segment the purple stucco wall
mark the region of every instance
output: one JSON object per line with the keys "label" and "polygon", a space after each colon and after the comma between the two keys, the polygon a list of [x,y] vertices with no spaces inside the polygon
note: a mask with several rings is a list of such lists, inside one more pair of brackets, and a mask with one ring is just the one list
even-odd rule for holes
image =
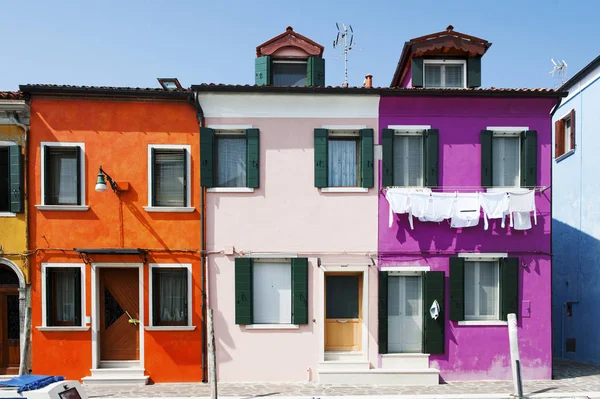
{"label": "purple stucco wall", "polygon": [[[491,221],[489,231],[484,231],[482,221],[476,228],[452,229],[448,222],[436,223],[422,223],[416,220],[414,230],[410,230],[406,215],[397,215],[393,227],[388,227],[388,204],[383,194],[379,198],[379,239],[380,267],[409,265],[430,266],[432,271],[438,270],[446,272],[446,309],[448,308],[449,278],[449,257],[461,252],[507,252],[509,256],[519,257],[521,265],[519,280],[520,317],[518,322],[521,359],[524,379],[551,379],[551,281],[550,236],[551,222],[550,209],[551,189],[536,194],[537,224],[527,231],[511,231],[507,228],[502,229],[499,222]],[[538,186],[549,186],[551,181],[551,121],[549,113],[555,103],[553,99],[382,97],[380,103],[380,130],[391,125],[428,125],[439,130],[439,184],[447,191],[475,192],[480,186],[480,131],[490,126],[523,127],[538,131]],[[442,380],[502,380],[511,378],[510,358],[507,326],[462,326],[448,320],[446,311],[446,338],[445,355],[430,355],[430,365],[440,369]]]}

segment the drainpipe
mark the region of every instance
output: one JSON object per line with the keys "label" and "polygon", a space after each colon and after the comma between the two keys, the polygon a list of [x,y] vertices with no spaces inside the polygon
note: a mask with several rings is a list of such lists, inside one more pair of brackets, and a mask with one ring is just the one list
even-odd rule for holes
{"label": "drainpipe", "polygon": [[[207,339],[207,330],[206,326],[207,320],[207,291],[208,279],[207,266],[206,243],[206,188],[201,186],[201,196],[200,200],[201,216],[201,291],[202,313],[202,318],[203,322],[201,327],[202,329],[202,382],[206,383],[208,381],[207,376],[207,354],[208,350]],[[200,128],[204,127],[205,120],[204,113],[199,101],[197,92],[194,92],[192,102],[196,110],[196,114]]]}

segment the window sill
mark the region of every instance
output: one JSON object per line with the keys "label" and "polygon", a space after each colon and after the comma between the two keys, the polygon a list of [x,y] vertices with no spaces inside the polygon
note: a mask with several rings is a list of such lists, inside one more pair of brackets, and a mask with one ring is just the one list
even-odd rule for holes
{"label": "window sill", "polygon": [[563,154],[556,158],[555,157],[555,162],[558,163],[569,157],[575,153],[575,149],[573,149]]}
{"label": "window sill", "polygon": [[508,321],[496,320],[471,320],[467,321],[459,321],[458,324],[460,326],[504,326],[508,325]]}
{"label": "window sill", "polygon": [[8,212],[0,212],[0,217],[16,217],[16,213]]}
{"label": "window sill", "polygon": [[47,332],[76,332],[87,331],[91,328],[88,326],[66,326],[62,327],[56,326],[39,326],[35,327],[40,331]]}
{"label": "window sill", "polygon": [[291,324],[254,324],[250,325],[246,325],[245,328],[247,330],[295,330],[299,329],[299,325]]}
{"label": "window sill", "polygon": [[87,211],[89,210],[89,206],[81,205],[35,205],[35,206],[38,210],[47,211]]}
{"label": "window sill", "polygon": [[196,328],[196,326],[146,326],[144,327],[146,331],[194,331]]}
{"label": "window sill", "polygon": [[187,213],[194,212],[196,208],[194,207],[172,207],[150,206],[144,206],[143,208],[146,212],[151,213]]}
{"label": "window sill", "polygon": [[242,187],[215,187],[211,188],[208,188],[207,191],[209,193],[254,193],[255,189],[254,188]]}
{"label": "window sill", "polygon": [[322,188],[319,190],[323,193],[367,193],[369,189],[368,188],[358,187],[325,187],[327,188]]}

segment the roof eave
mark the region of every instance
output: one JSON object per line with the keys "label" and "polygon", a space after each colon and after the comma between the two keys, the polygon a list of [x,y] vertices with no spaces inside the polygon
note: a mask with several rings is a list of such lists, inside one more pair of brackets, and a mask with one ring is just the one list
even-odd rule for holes
{"label": "roof eave", "polygon": [[129,98],[143,98],[166,99],[188,99],[192,94],[189,90],[175,90],[171,91],[167,90],[149,90],[129,88],[110,88],[88,87],[49,87],[41,85],[20,85],[19,87],[22,92],[33,95],[54,95],[77,96],[115,96]]}

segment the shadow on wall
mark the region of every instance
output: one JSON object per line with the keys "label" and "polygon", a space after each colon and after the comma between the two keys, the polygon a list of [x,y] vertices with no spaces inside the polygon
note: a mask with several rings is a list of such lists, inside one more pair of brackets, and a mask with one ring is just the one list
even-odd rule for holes
{"label": "shadow on wall", "polygon": [[597,317],[600,298],[600,240],[560,221],[552,219],[552,251],[553,255],[552,274],[552,315],[553,337],[553,357],[600,365],[600,318]]}

